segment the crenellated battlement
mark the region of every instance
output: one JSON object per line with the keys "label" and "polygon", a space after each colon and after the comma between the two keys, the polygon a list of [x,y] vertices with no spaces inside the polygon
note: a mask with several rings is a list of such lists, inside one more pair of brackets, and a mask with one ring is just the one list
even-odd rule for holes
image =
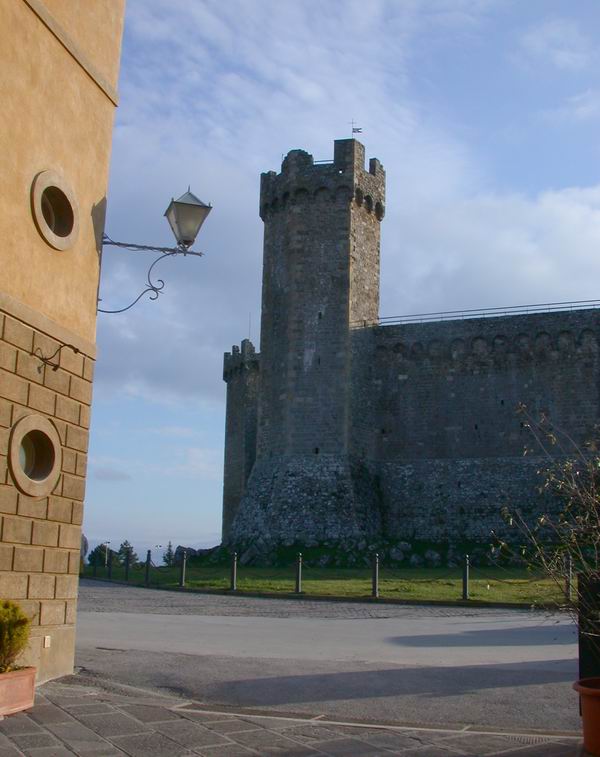
{"label": "crenellated battlement", "polygon": [[428,341],[395,341],[391,344],[386,340],[377,344],[377,352],[391,351],[396,354],[399,360],[419,362],[423,360],[444,361],[455,363],[467,363],[475,361],[479,364],[488,361],[493,364],[504,359],[528,361],[548,359],[573,361],[579,359],[587,359],[598,354],[599,349],[597,336],[591,329],[585,329],[578,333],[563,330],[558,334],[542,332],[532,334],[522,333],[510,338],[500,332],[491,338],[483,335],[465,339],[459,337],[448,340],[432,339]]}
{"label": "crenellated battlement", "polygon": [[334,161],[315,163],[312,155],[305,151],[296,149],[289,152],[282,162],[281,172],[270,171],[261,175],[260,206],[260,216],[264,221],[271,214],[295,205],[302,205],[308,202],[331,202],[347,205],[353,200],[368,213],[373,213],[378,220],[382,220],[385,213],[385,171],[377,158],[370,158],[368,172],[365,168],[365,147],[354,138],[334,141]]}
{"label": "crenellated battlement", "polygon": [[223,374],[223,380],[227,382],[232,379],[235,375],[240,373],[243,369],[254,370],[258,369],[259,365],[260,355],[256,352],[252,343],[248,338],[241,341],[241,348],[233,344],[232,351],[224,353]]}
{"label": "crenellated battlement", "polygon": [[420,362],[424,360],[439,363],[448,362],[456,366],[460,364],[467,366],[471,364],[497,366],[505,361],[524,363],[546,361],[564,361],[570,363],[595,357],[600,352],[597,310],[582,310],[573,312],[523,315],[461,321],[444,321],[415,324],[380,326],[374,329],[376,350],[381,358],[387,352],[395,354],[400,361]]}

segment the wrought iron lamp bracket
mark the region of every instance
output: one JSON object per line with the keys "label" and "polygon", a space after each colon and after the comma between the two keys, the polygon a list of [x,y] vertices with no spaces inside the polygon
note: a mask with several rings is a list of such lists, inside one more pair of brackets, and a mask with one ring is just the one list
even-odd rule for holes
{"label": "wrought iron lamp bracket", "polygon": [[[121,313],[126,311],[133,307],[145,294],[149,293],[149,299],[156,300],[161,293],[165,285],[163,279],[157,279],[153,281],[152,277],[154,266],[165,258],[177,256],[181,254],[185,256],[190,255],[201,257],[204,253],[190,250],[185,244],[179,244],[175,247],[162,247],[119,242],[113,240],[104,233],[102,241],[102,246],[115,246],[135,252],[159,252],[160,254],[151,264],[147,272],[147,284],[142,292],[137,296],[135,300],[125,307],[119,309],[109,310],[98,307],[97,311],[103,313]],[[99,297],[98,302],[102,301]]]}

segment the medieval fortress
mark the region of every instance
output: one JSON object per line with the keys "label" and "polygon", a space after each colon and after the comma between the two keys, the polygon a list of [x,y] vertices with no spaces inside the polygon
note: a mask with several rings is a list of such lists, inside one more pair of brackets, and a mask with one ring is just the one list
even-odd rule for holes
{"label": "medieval fortress", "polygon": [[539,506],[539,457],[522,455],[531,433],[515,408],[524,403],[533,417],[544,414],[580,444],[592,438],[600,414],[598,338],[600,334],[600,311],[592,309],[379,325],[380,224],[385,213],[385,172],[378,159],[371,159],[366,171],[364,147],[357,140],[336,140],[333,162],[317,163],[302,149],[288,153],[278,174],[272,171],[261,175],[260,214],[265,224],[260,355],[246,339],[223,358],[227,397],[223,523],[223,543],[309,544],[384,539],[449,544],[467,541],[487,543],[491,528],[502,528],[501,509],[506,503],[534,513]]}

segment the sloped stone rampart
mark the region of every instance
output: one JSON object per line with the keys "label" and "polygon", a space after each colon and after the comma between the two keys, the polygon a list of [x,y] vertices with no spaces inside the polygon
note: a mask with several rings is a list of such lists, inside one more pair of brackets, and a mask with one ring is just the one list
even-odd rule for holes
{"label": "sloped stone rampart", "polygon": [[353,464],[345,457],[324,455],[320,456],[295,456],[274,458],[257,462],[250,477],[243,503],[234,520],[230,535],[232,543],[258,540],[274,543],[295,542],[311,544],[329,540],[340,541],[360,538],[381,532],[381,520],[377,489],[368,470],[357,462]]}

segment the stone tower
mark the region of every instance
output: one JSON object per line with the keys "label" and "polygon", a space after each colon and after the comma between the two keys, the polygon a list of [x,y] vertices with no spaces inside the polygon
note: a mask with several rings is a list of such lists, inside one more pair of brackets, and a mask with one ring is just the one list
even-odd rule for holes
{"label": "stone tower", "polygon": [[257,398],[259,374],[258,367],[258,357],[250,341],[246,339],[242,341],[241,347],[234,346],[231,353],[226,354],[224,362],[223,378],[227,385],[226,429],[225,434],[225,467],[227,474],[224,481],[223,502],[223,522],[222,531],[224,540],[229,531],[240,500],[246,490],[246,483],[253,467],[256,455]]}
{"label": "stone tower", "polygon": [[[252,472],[237,506],[230,495],[225,508],[227,515],[223,538],[239,541],[262,536],[277,541],[295,539],[299,541],[333,539],[372,532],[380,526],[373,522],[373,507],[358,495],[349,449],[352,360],[351,327],[377,324],[379,303],[380,222],[384,215],[385,173],[378,160],[372,159],[366,172],[364,145],[352,139],[335,141],[333,162],[315,163],[311,155],[301,150],[292,150],[283,161],[281,173],[269,172],[261,176],[260,213],[265,225],[264,242],[261,341],[256,457]],[[229,472],[235,468],[226,455],[225,488],[227,493]]]}

